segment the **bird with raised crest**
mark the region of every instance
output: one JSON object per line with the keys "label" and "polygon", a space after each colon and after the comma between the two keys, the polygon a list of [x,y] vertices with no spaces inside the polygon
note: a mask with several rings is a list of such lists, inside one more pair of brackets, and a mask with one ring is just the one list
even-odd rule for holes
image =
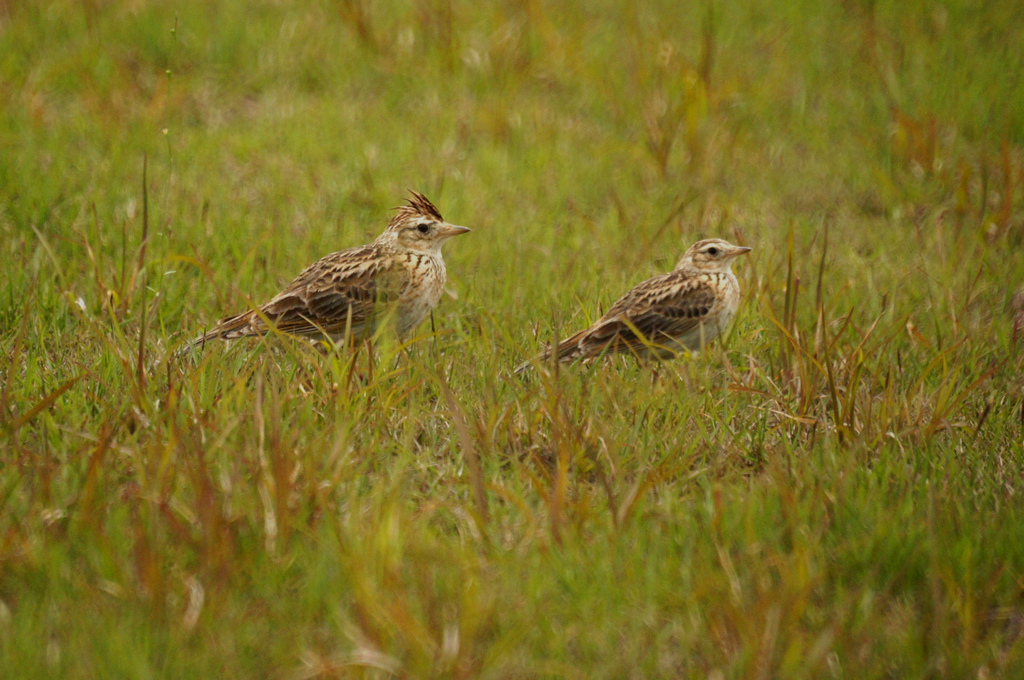
{"label": "bird with raised crest", "polygon": [[215,327],[190,342],[180,352],[188,352],[215,340],[231,340],[268,334],[272,327],[282,333],[335,343],[347,340],[354,343],[371,338],[382,320],[389,318],[401,340],[428,316],[442,296],[447,276],[441,248],[449,238],[469,232],[468,228],[447,223],[438,210],[424,195],[412,190],[406,205],[399,207],[382,234],[370,244],[329,254],[312,264],[272,299],[259,307],[221,320]]}
{"label": "bird with raised crest", "polygon": [[735,315],[740,297],[739,283],[731,268],[736,257],[751,251],[749,247],[737,246],[720,239],[705,239],[697,242],[686,251],[673,270],[640,283],[618,299],[604,315],[589,327],[578,332],[542,353],[537,359],[523,363],[515,371],[520,374],[533,364],[542,364],[555,357],[559,363],[589,359],[607,354],[628,353],[641,360],[671,358],[685,351],[697,352],[720,335]]}

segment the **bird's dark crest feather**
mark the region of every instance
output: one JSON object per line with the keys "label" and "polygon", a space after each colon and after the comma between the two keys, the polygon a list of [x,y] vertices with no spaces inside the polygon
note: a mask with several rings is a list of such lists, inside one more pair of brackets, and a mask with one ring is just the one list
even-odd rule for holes
{"label": "bird's dark crest feather", "polygon": [[407,199],[408,205],[400,206],[396,208],[397,212],[391,221],[389,226],[397,224],[408,219],[422,216],[440,221],[444,221],[437,207],[428,199],[422,194],[414,190],[410,190],[411,198]]}

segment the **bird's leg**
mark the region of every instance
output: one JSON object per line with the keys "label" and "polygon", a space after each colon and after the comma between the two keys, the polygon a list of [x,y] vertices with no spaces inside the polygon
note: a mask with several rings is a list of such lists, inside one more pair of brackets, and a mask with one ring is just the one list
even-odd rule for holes
{"label": "bird's leg", "polygon": [[691,368],[693,364],[694,353],[690,352],[685,352],[682,357],[683,360],[675,364],[675,376],[682,379],[686,392],[690,394],[694,393],[696,389],[691,372]]}
{"label": "bird's leg", "polygon": [[328,339],[314,339],[313,344],[314,348],[322,355],[327,356],[333,351],[336,351],[336,348],[332,342]]}
{"label": "bird's leg", "polygon": [[[348,351],[346,360],[347,368],[347,384],[346,388],[351,394],[353,380],[358,373],[357,369],[358,349],[358,348],[352,351]],[[339,346],[339,352],[342,347],[345,349],[351,350],[347,342],[344,346]]]}
{"label": "bird's leg", "polygon": [[[398,350],[394,353],[392,370],[397,370],[401,364],[403,360],[408,363],[414,356],[415,351],[414,347],[419,344],[415,341],[406,343],[404,335],[398,338],[400,344]],[[436,338],[431,336],[430,340],[431,348],[436,347],[434,342]],[[435,364],[440,362],[432,360],[436,358],[432,356],[431,359]]]}
{"label": "bird's leg", "polygon": [[366,384],[368,385],[373,381],[374,363],[374,355],[372,343],[370,339],[363,340],[363,342],[367,355],[367,363],[368,367]]}

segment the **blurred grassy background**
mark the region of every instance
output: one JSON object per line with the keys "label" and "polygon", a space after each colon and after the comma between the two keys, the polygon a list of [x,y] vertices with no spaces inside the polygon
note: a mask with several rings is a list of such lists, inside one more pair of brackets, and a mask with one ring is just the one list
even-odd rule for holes
{"label": "blurred grassy background", "polygon": [[[554,1],[98,2],[0,0],[0,437],[0,676],[9,677],[709,677],[1021,677],[1024,623],[1024,400],[1024,10],[1017,1],[558,2]],[[374,239],[409,187],[425,192],[449,220],[475,229],[446,248],[451,292],[405,356],[383,347],[374,378],[364,382],[346,362],[282,341],[209,347],[196,366],[171,358],[172,350],[222,316],[269,297],[317,256]],[[738,267],[745,303],[722,347],[651,370],[620,359],[518,382],[508,370],[557,335],[592,320],[631,284],[670,268],[690,242],[717,235],[755,248]]]}

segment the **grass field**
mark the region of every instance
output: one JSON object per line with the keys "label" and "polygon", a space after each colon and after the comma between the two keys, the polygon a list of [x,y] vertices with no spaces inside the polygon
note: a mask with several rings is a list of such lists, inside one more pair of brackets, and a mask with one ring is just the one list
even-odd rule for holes
{"label": "grass field", "polygon": [[[444,0],[264,2],[0,0],[0,678],[1022,678],[1024,666],[1024,9],[1017,0],[782,0],[598,2]],[[267,299],[316,257],[374,239],[410,188],[426,193],[449,221],[475,230],[446,247],[450,291],[409,348],[379,347],[374,370],[281,338],[207,347],[193,363],[172,352],[221,317]],[[691,242],[716,235],[755,249],[737,265],[744,301],[730,334],[704,354],[649,368],[619,358],[516,379],[510,369],[555,337],[592,321],[627,287],[671,267]]]}

